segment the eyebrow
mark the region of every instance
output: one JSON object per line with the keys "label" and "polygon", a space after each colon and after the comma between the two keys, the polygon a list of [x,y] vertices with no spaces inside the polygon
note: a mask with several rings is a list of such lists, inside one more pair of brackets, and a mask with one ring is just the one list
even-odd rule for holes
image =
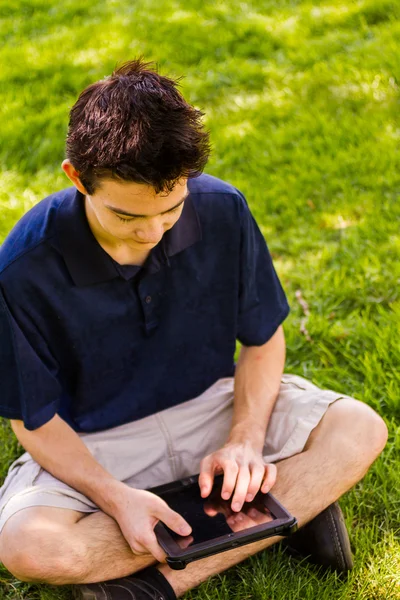
{"label": "eyebrow", "polygon": [[[150,216],[148,215],[138,214],[134,214],[112,206],[106,204],[105,206],[109,209],[115,213],[121,214],[125,216],[140,218],[145,218]],[[171,212],[180,206],[186,199],[189,195],[190,193],[188,190],[188,193],[180,200],[178,204],[167,210],[160,213],[158,213],[162,215]]]}

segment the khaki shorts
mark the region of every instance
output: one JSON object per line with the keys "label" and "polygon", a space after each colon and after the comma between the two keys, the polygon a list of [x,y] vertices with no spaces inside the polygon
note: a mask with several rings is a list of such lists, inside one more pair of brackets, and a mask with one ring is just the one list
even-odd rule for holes
{"label": "khaki shorts", "polygon": [[[233,377],[219,380],[198,397],[148,417],[98,433],[78,434],[98,462],[117,479],[133,487],[144,489],[198,473],[201,461],[205,456],[221,447],[228,437],[232,415],[233,397]],[[311,432],[318,424],[330,404],[340,398],[347,397],[330,390],[322,390],[303,378],[293,375],[283,375],[279,394],[268,427],[263,453],[266,462],[275,462],[294,455],[302,451]],[[5,481],[0,491],[0,530],[12,515],[22,509],[35,506],[50,506],[85,512],[94,512],[100,509],[90,499],[54,477],[33,460],[27,452],[11,465]]]}

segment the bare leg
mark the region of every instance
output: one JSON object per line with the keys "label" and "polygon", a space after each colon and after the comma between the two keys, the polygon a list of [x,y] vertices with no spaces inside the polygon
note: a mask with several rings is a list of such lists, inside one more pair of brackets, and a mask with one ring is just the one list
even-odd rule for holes
{"label": "bare leg", "polygon": [[[364,476],[368,468],[385,446],[387,438],[387,430],[383,422],[368,406],[346,399],[331,405],[323,419],[312,433],[303,452],[278,463],[278,474],[273,493],[290,512],[297,517],[300,526],[312,519],[349,489]],[[171,584],[178,596],[214,575],[223,571],[276,542],[282,538],[269,539],[213,556],[191,564],[183,571],[173,571],[166,564],[158,567]]]}
{"label": "bare leg", "polygon": [[0,560],[13,575],[22,581],[47,583],[57,585],[98,582],[129,575],[155,563],[155,559],[149,555],[138,556],[133,554],[114,519],[101,511],[87,514],[65,509],[49,507],[33,507],[21,510],[9,519],[2,530],[0,538]]}
{"label": "bare leg", "polygon": [[[386,444],[387,433],[383,420],[366,405],[353,400],[344,399],[331,405],[324,417],[312,433],[303,452],[278,464],[278,478],[273,490],[274,495],[297,517],[300,525],[305,524],[359,481]],[[70,527],[57,528],[49,525],[44,533],[42,522],[33,527],[32,549],[37,547],[38,534],[46,539],[40,565],[36,562],[23,566],[15,564],[14,570],[5,563],[8,568],[19,578],[28,581],[42,581],[55,584],[82,583],[92,583],[127,576],[155,562],[150,556],[133,556],[115,521],[101,512],[82,517]],[[174,571],[164,564],[158,566],[179,596],[213,575],[223,571],[275,542],[280,538],[272,538],[190,564],[184,571]],[[12,528],[18,527],[14,517],[5,525],[0,542],[0,554],[6,546],[2,538],[10,522],[10,529],[7,539],[12,541]],[[32,529],[27,525],[24,537],[24,548],[29,542],[29,533]],[[62,532],[65,552],[60,554],[60,536]]]}

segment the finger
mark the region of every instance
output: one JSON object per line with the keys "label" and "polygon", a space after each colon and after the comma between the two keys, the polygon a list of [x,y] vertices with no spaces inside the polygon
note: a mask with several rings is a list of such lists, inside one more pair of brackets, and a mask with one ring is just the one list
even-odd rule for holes
{"label": "finger", "polygon": [[256,464],[251,467],[251,475],[250,482],[247,493],[246,498],[246,502],[251,502],[259,491],[265,474],[265,466],[258,464]]}
{"label": "finger", "polygon": [[221,465],[224,473],[223,483],[221,493],[221,497],[227,501],[231,496],[236,484],[236,481],[239,470],[237,463],[233,461],[226,461]]}
{"label": "finger", "polygon": [[154,531],[149,531],[140,538],[140,542],[142,546],[146,549],[146,553],[150,554],[159,562],[165,562],[166,554],[158,543],[156,536]]}
{"label": "finger", "polygon": [[275,464],[270,463],[270,464],[265,465],[265,474],[261,488],[262,493],[267,493],[272,488],[275,483],[277,475],[277,469],[275,465]]}
{"label": "finger", "polygon": [[141,533],[143,535],[133,537],[133,540],[128,542],[130,546],[133,553],[138,556],[146,555],[147,556],[152,556],[151,550],[147,547],[148,543],[153,544],[153,540],[148,541],[146,534]]}
{"label": "finger", "polygon": [[236,483],[235,490],[232,501],[232,510],[236,512],[240,511],[244,503],[247,494],[250,481],[250,474],[248,466],[240,467]]}
{"label": "finger", "polygon": [[212,456],[208,456],[202,460],[200,467],[200,472],[198,480],[201,495],[203,498],[208,496],[212,489],[214,481],[214,476],[213,461]]}
{"label": "finger", "polygon": [[153,513],[154,515],[172,530],[176,533],[183,536],[187,536],[191,533],[192,529],[185,519],[178,513],[170,508],[165,502],[158,498],[159,502]]}
{"label": "finger", "polygon": [[141,555],[145,555],[149,554],[149,551],[141,544],[140,544],[135,538],[133,542],[128,542],[130,546],[131,550],[134,554],[139,556]]}

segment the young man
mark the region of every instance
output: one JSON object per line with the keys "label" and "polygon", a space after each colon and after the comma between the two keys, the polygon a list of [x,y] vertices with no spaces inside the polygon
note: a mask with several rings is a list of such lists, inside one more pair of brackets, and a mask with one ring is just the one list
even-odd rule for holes
{"label": "young man", "polygon": [[[272,491],[305,528],[293,537],[292,546],[315,561],[345,572],[352,566],[348,538],[336,500],[360,479],[385,446],[387,431],[383,420],[367,405],[332,391],[324,391],[298,376],[283,375],[285,347],[282,325],[289,309],[265,243],[241,193],[231,185],[202,173],[209,154],[209,141],[200,121],[202,114],[186,103],[173,82],[139,60],[126,63],[111,76],[85,89],[71,111],[64,171],[75,187],[58,192],[39,203],[19,221],[0,249],[0,371],[2,386],[0,414],[10,419],[13,431],[27,452],[14,463],[0,492],[0,560],[20,580],[75,585],[77,597],[89,599],[173,599],[200,582],[278,541],[275,537],[190,564],[185,571],[170,571],[152,530],[159,519],[181,535],[190,534],[188,523],[146,488],[200,472],[200,495],[208,497],[215,473],[224,473],[223,493],[236,512],[259,491]],[[234,367],[235,340],[242,342],[240,358]]]}

